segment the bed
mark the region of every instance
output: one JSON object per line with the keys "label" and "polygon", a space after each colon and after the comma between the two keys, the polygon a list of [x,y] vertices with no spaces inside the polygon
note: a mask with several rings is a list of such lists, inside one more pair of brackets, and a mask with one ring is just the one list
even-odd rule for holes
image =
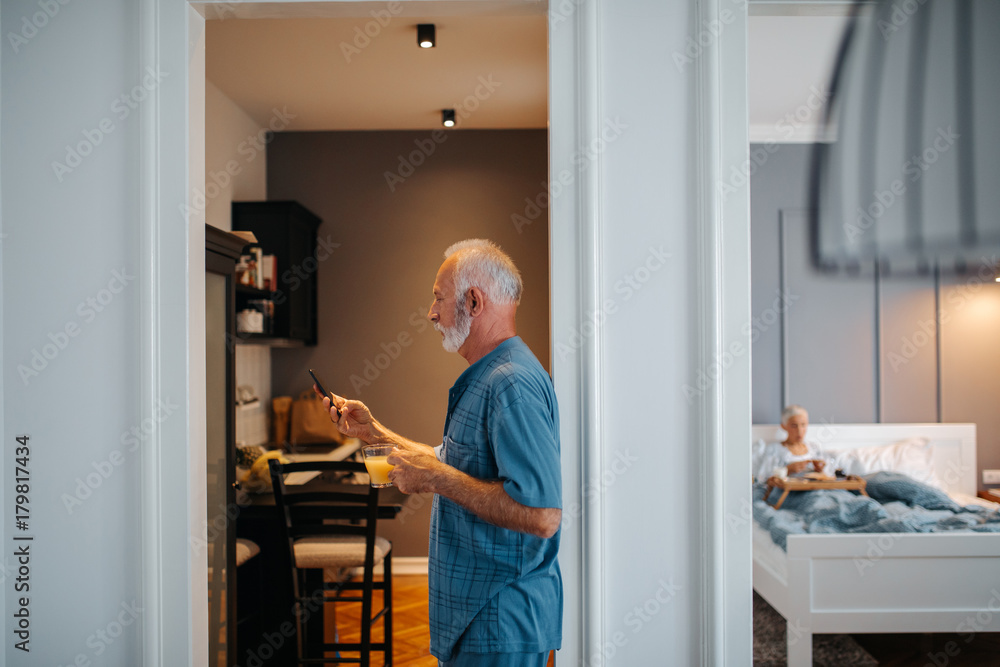
{"label": "bed", "polygon": [[[812,664],[812,635],[832,633],[894,633],[949,632],[972,638],[976,632],[1000,632],[1000,534],[962,533],[903,534],[897,533],[789,535],[786,552],[773,542],[768,532],[753,521],[753,588],[787,620],[788,667],[805,667]],[[976,433],[974,424],[812,424],[807,437],[827,447],[846,449],[887,448],[908,438],[923,437],[930,442],[928,458],[941,488],[961,504],[976,502]],[[753,442],[779,440],[780,425],[753,425]]]}

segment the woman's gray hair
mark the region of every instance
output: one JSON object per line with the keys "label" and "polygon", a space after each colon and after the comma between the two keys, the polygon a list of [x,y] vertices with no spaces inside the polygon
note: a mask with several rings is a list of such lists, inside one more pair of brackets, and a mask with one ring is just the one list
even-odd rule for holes
{"label": "woman's gray hair", "polygon": [[469,239],[451,245],[444,253],[445,259],[458,254],[454,277],[456,299],[461,303],[470,288],[474,286],[481,289],[489,301],[499,304],[520,304],[523,285],[519,271],[508,255],[492,242],[484,239]]}
{"label": "woman's gray hair", "polygon": [[792,417],[796,415],[803,415],[808,417],[808,411],[800,405],[793,404],[784,408],[781,414],[781,424],[785,424]]}

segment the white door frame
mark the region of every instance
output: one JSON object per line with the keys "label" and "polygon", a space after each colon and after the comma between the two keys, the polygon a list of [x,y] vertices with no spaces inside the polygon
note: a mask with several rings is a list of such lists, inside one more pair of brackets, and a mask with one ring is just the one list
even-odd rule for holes
{"label": "white door frame", "polygon": [[[338,3],[245,0],[237,3],[196,0],[140,0],[140,47],[143,63],[170,74],[142,112],[141,180],[144,308],[143,417],[152,416],[159,402],[179,397],[186,420],[169,420],[152,438],[142,463],[143,664],[152,667],[207,664],[207,564],[188,545],[205,516],[204,210],[186,209],[194,189],[204,187],[204,20],[221,9],[233,17],[297,15],[365,15],[376,4],[354,0]],[[750,344],[741,330],[750,317],[748,192],[722,196],[716,186],[731,166],[744,164],[747,154],[746,73],[746,4],[724,0],[696,0],[691,28],[717,21],[724,10],[737,16],[724,32],[701,52],[693,94],[697,120],[693,168],[699,176],[697,226],[700,252],[698,286],[702,348],[694,352],[702,369],[719,362],[734,343]],[[748,531],[726,530],[727,518],[744,516],[749,497],[750,376],[748,351],[737,359],[704,394],[699,414],[704,477],[700,490],[703,532],[698,536],[704,560],[699,598],[702,665],[749,664],[750,555]],[[572,155],[597,133],[600,123],[600,16],[612,0],[568,0],[575,8],[550,35],[550,174],[572,166]],[[600,304],[601,167],[600,157],[550,209],[552,340],[566,340]],[[564,533],[561,559],[567,591],[561,663],[603,665],[604,659],[591,653],[605,642],[603,592],[609,574],[602,566],[603,501],[598,497],[585,499],[581,521]],[[562,413],[564,502],[582,501],[583,481],[599,473],[603,455],[600,376],[602,335],[599,326],[569,363],[552,362]],[[463,3],[406,0],[402,3],[427,16],[460,11]],[[468,0],[479,14],[537,4],[528,0]]]}

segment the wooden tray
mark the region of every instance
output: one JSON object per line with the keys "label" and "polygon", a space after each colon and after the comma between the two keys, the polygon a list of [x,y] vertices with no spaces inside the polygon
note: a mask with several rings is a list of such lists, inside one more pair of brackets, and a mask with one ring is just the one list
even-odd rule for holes
{"label": "wooden tray", "polygon": [[819,489],[835,489],[856,490],[866,496],[866,480],[854,475],[844,478],[833,478],[821,480],[802,478],[784,478],[772,477],[767,480],[767,491],[762,499],[766,502],[774,488],[782,489],[783,493],[773,507],[779,509],[788,495],[792,491],[803,491]]}

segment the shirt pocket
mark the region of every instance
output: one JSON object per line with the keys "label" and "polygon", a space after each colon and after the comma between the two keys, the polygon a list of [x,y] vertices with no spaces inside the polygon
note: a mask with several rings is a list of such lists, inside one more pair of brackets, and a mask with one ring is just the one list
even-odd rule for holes
{"label": "shirt pocket", "polygon": [[495,462],[488,444],[485,440],[485,433],[482,437],[473,437],[471,441],[463,439],[457,439],[446,434],[443,443],[443,461],[449,465],[471,476],[481,479],[495,479],[498,474]]}

